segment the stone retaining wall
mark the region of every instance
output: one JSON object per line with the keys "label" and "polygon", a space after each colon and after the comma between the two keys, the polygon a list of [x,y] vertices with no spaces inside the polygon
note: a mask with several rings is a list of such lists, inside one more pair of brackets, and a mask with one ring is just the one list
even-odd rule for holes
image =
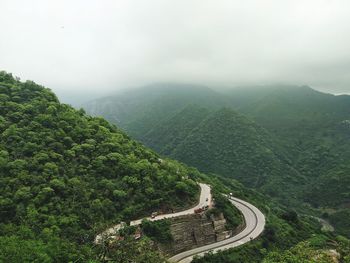
{"label": "stone retaining wall", "polygon": [[212,215],[209,219],[205,214],[195,214],[193,215],[188,215],[175,218],[171,220],[171,227],[170,227],[173,238],[172,242],[168,244],[160,244],[159,247],[160,250],[169,256],[177,254],[181,252],[212,243],[225,239],[232,235],[232,231],[227,231],[225,227],[226,221],[222,214],[216,217]]}

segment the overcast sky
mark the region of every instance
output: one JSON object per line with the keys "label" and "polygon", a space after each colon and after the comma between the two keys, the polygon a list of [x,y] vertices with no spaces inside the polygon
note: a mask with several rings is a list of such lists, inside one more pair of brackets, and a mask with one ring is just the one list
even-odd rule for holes
{"label": "overcast sky", "polygon": [[24,79],[30,79],[51,88],[60,95],[97,93],[102,94],[110,90],[142,85],[155,82],[170,81],[214,85],[268,84],[277,82],[289,84],[307,84],[315,88],[336,93],[343,92],[350,92],[350,1],[314,0],[161,0],[56,0],[0,0],[0,68]]}

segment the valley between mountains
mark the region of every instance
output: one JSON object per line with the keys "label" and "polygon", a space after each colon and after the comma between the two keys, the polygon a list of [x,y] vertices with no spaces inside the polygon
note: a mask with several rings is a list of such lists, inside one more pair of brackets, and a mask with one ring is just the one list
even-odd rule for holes
{"label": "valley between mountains", "polygon": [[[92,102],[80,109],[61,103],[51,90],[32,81],[21,81],[8,72],[0,71],[0,262],[45,262],[134,263],[175,262],[211,263],[224,262],[261,262],[265,263],[286,262],[350,262],[349,221],[349,124],[349,97],[323,94],[306,87],[280,87],[252,93],[237,91],[218,92],[204,87],[168,85],[167,89],[152,86]],[[113,232],[114,237],[95,243],[97,235],[124,221],[125,226]],[[323,230],[318,218],[325,220],[334,227],[334,231]]]}

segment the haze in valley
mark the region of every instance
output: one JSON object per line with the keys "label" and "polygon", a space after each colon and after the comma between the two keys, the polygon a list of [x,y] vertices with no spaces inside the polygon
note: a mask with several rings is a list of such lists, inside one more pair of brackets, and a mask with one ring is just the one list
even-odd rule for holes
{"label": "haze in valley", "polygon": [[93,98],[100,97],[120,89],[140,86],[156,82],[196,83],[213,87],[232,87],[240,85],[260,85],[276,83],[299,85],[307,84],[316,89],[336,94],[343,93],[350,93],[350,76],[348,72],[350,65],[350,2],[345,0],[332,1],[328,0],[254,0],[240,1],[236,0],[208,1],[195,0],[101,1],[76,0],[48,1],[40,0],[32,1],[2,0],[0,4],[1,13],[0,60],[0,69],[8,71],[24,79],[30,79],[51,88],[65,102],[76,104]]}

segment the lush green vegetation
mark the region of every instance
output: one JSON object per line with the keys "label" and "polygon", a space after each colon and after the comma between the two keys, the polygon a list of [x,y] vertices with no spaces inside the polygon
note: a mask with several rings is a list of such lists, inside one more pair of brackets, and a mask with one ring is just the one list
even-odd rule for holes
{"label": "lush green vegetation", "polygon": [[171,241],[172,240],[172,236],[170,231],[170,227],[171,223],[169,219],[165,219],[163,220],[157,221],[143,220],[142,223],[141,228],[144,234],[145,234],[149,237],[160,243],[166,243]]}
{"label": "lush green vegetation", "polygon": [[350,209],[348,208],[346,209],[341,209],[337,210],[329,215],[329,219],[331,223],[337,230],[337,232],[342,233],[340,234],[346,235],[349,239],[350,237]]}
{"label": "lush green vegetation", "polygon": [[322,235],[315,235],[304,241],[298,243],[289,249],[282,250],[275,249],[271,251],[261,247],[261,243],[255,241],[246,245],[241,248],[236,248],[214,255],[209,253],[209,254],[202,258],[195,259],[192,263],[217,263],[221,262],[234,263],[256,262],[271,263],[297,263],[301,262],[310,263],[326,263],[343,262],[345,263],[350,262],[350,245],[349,240],[339,236],[334,239],[330,239],[329,237]]}
{"label": "lush green vegetation", "polygon": [[114,96],[99,99],[86,104],[84,106],[88,113],[99,116],[102,116],[124,129],[132,136],[140,140],[148,132],[161,122],[166,120],[171,116],[190,104],[199,104],[211,108],[216,108],[227,100],[220,94],[202,86],[165,83],[161,84],[155,84],[144,87],[144,88],[120,92]]}
{"label": "lush green vegetation", "polygon": [[[331,220],[339,233],[350,236],[350,229],[347,219],[339,215],[346,215],[346,210],[349,206],[350,196],[349,182],[350,178],[349,168],[350,150],[350,127],[349,123],[350,115],[350,96],[335,96],[318,92],[308,87],[301,87],[297,89],[280,89],[270,93],[258,101],[240,110],[251,117],[275,136],[280,146],[287,149],[286,153],[294,169],[304,176],[306,180],[302,183],[298,181],[298,189],[304,188],[297,197],[297,200],[304,201],[311,204],[318,209],[320,215],[330,215]],[[291,191],[297,192],[294,186]]]}
{"label": "lush green vegetation", "polygon": [[[128,105],[122,100],[130,97],[129,93],[116,102],[120,116],[115,116],[108,108],[103,110],[112,121],[119,119],[126,130],[164,154],[173,156],[204,171],[218,173],[226,177],[202,174],[175,161],[160,159],[157,154],[131,139],[123,132],[103,119],[90,117],[85,112],[60,103],[51,91],[30,81],[21,82],[10,74],[0,72],[0,262],[100,262],[105,255],[117,262],[164,262],[163,258],[155,250],[154,242],[168,242],[171,238],[168,221],[153,222],[143,221],[142,229],[147,236],[136,242],[127,232],[124,239],[97,247],[93,245],[95,235],[112,223],[134,219],[158,210],[167,211],[187,206],[195,202],[199,189],[194,180],[202,180],[212,185],[217,203],[217,211],[223,211],[231,227],[239,224],[239,215],[219,193],[233,192],[235,196],[248,200],[261,208],[267,218],[266,230],[261,238],[243,247],[199,259],[195,262],[255,262],[297,262],[311,260],[316,256],[327,262],[327,249],[334,248],[341,253],[343,262],[349,262],[349,240],[331,234],[321,235],[319,224],[311,217],[303,216],[289,205],[300,210],[300,199],[310,203],[332,222],[338,231],[345,235],[349,235],[349,198],[347,161],[350,156],[348,98],[321,95],[303,86],[298,90],[302,95],[293,95],[287,90],[269,90],[268,97],[263,93],[249,94],[239,93],[242,99],[192,87],[178,92],[177,86],[164,93],[158,87],[149,93],[141,93]],[[246,185],[257,189],[290,206],[284,206],[228,177],[238,179]],[[249,115],[250,119],[227,108],[218,109],[229,105]]]}
{"label": "lush green vegetation", "polygon": [[267,263],[297,263],[301,262],[310,263],[333,263],[337,261],[346,263],[350,262],[349,240],[346,239],[340,236],[334,239],[330,239],[326,236],[320,235],[315,235],[309,239],[298,243],[289,249],[283,250],[275,249],[270,251],[262,247],[260,242],[255,241],[251,243],[247,244],[240,248],[233,249],[214,255],[209,253],[204,257],[195,259],[192,263],[219,263],[223,262],[232,263],[242,263],[249,262],[256,263],[260,262]]}
{"label": "lush green vegetation", "polygon": [[263,190],[271,195],[280,197],[289,194],[285,186],[290,185],[296,180],[302,180],[301,176],[293,169],[288,164],[288,160],[280,153],[267,132],[262,128],[241,115],[228,108],[224,108],[214,113],[204,120],[174,149],[171,156],[180,160],[190,165],[197,167],[204,172],[211,172],[220,174],[227,177],[236,178],[248,186]]}
{"label": "lush green vegetation", "polygon": [[[288,250],[287,250],[282,253],[276,252],[269,253],[262,263],[271,263],[284,262],[288,263],[297,262],[324,263],[329,263],[338,262],[335,260],[339,260],[341,262],[350,262],[350,241],[340,237],[336,238],[336,240],[331,240],[325,236],[317,235],[319,236],[314,236],[308,240],[299,243],[295,246]],[[330,244],[327,242],[331,242]]]}
{"label": "lush green vegetation", "polygon": [[213,197],[215,201],[215,207],[211,209],[206,212],[206,215],[209,216],[213,214],[217,216],[220,212],[221,213],[223,214],[225,218],[227,223],[226,224],[227,229],[236,229],[239,225],[243,224],[243,217],[237,208],[232,205],[227,198],[223,196],[221,192],[217,191],[215,187],[213,190]]}
{"label": "lush green vegetation", "polygon": [[[141,126],[148,122],[153,125],[138,132],[132,131],[136,138],[165,155],[177,158],[206,172],[212,172],[238,179],[247,186],[255,188],[305,213],[328,214],[332,218],[338,218],[336,230],[341,230],[342,234],[350,235],[350,230],[345,221],[337,217],[338,210],[343,214],[348,209],[350,199],[349,195],[350,123],[350,96],[336,96],[319,92],[305,86],[271,86],[242,88],[210,93],[206,88],[190,90],[185,96],[184,87],[177,92],[173,90],[167,95],[158,93],[151,89],[144,89],[148,101],[139,99],[145,103],[135,110],[139,113],[146,112],[147,118],[133,118],[131,115],[129,121]],[[123,98],[127,101],[134,101],[134,95]],[[229,107],[244,115],[240,115],[228,109],[218,108]],[[118,112],[114,111],[113,116],[118,118]],[[129,132],[129,125],[123,127]],[[114,105],[108,104],[111,109]]]}
{"label": "lush green vegetation", "polygon": [[78,111],[67,105],[60,103],[51,91],[30,81],[22,82],[1,71],[0,76],[0,255],[0,261],[7,262],[36,262],[86,262],[93,259],[97,260],[97,250],[93,246],[93,241],[96,234],[111,223],[138,218],[157,209],[162,210],[173,209],[194,203],[200,189],[192,179],[197,172],[170,160],[164,161],[159,159],[158,155],[132,140],[124,133],[103,119],[90,117],[82,110]]}
{"label": "lush green vegetation", "polygon": [[191,105],[168,120],[155,128],[145,135],[145,143],[161,152],[198,168],[204,172],[212,172],[238,179],[246,185],[259,189],[284,201],[290,202],[297,193],[288,191],[296,188],[287,187],[305,179],[294,169],[290,165],[290,161],[282,149],[274,141],[271,135],[264,129],[244,116],[226,108],[211,113],[204,109]]}
{"label": "lush green vegetation", "polygon": [[179,112],[172,117],[162,122],[156,126],[143,136],[142,139],[145,144],[154,149],[160,154],[169,155],[174,151],[174,149],[184,141],[190,132],[200,124],[208,115],[210,113],[208,109],[199,107],[195,105],[189,105]]}
{"label": "lush green vegetation", "polygon": [[[103,256],[100,261],[104,262],[123,263],[127,262],[140,263],[163,263],[167,262],[165,258],[158,252],[153,241],[145,237],[136,241],[132,236],[126,236],[125,239],[114,242],[111,243],[102,250],[100,254],[109,259],[107,260],[102,260]],[[94,261],[89,263],[95,263]]]}
{"label": "lush green vegetation", "polygon": [[[211,254],[193,261],[195,263],[203,263],[226,262],[238,263],[253,262],[264,262],[268,263],[275,262],[314,262],[309,260],[310,255],[328,255],[328,249],[334,249],[341,254],[342,262],[348,262],[350,255],[349,244],[349,240],[340,236],[336,237],[331,233],[322,233],[319,225],[315,219],[311,217],[298,214],[297,212],[281,205],[270,198],[251,189],[247,189],[241,184],[234,180],[225,178],[211,174],[210,176],[202,175],[203,179],[209,182],[214,188],[215,192],[227,193],[232,192],[234,196],[247,200],[261,209],[266,217],[266,227],[261,237],[240,247],[224,251],[217,254]],[[290,261],[284,261],[291,255],[296,253],[292,252],[299,249],[301,251]],[[326,262],[334,262],[332,261],[323,261]]]}

